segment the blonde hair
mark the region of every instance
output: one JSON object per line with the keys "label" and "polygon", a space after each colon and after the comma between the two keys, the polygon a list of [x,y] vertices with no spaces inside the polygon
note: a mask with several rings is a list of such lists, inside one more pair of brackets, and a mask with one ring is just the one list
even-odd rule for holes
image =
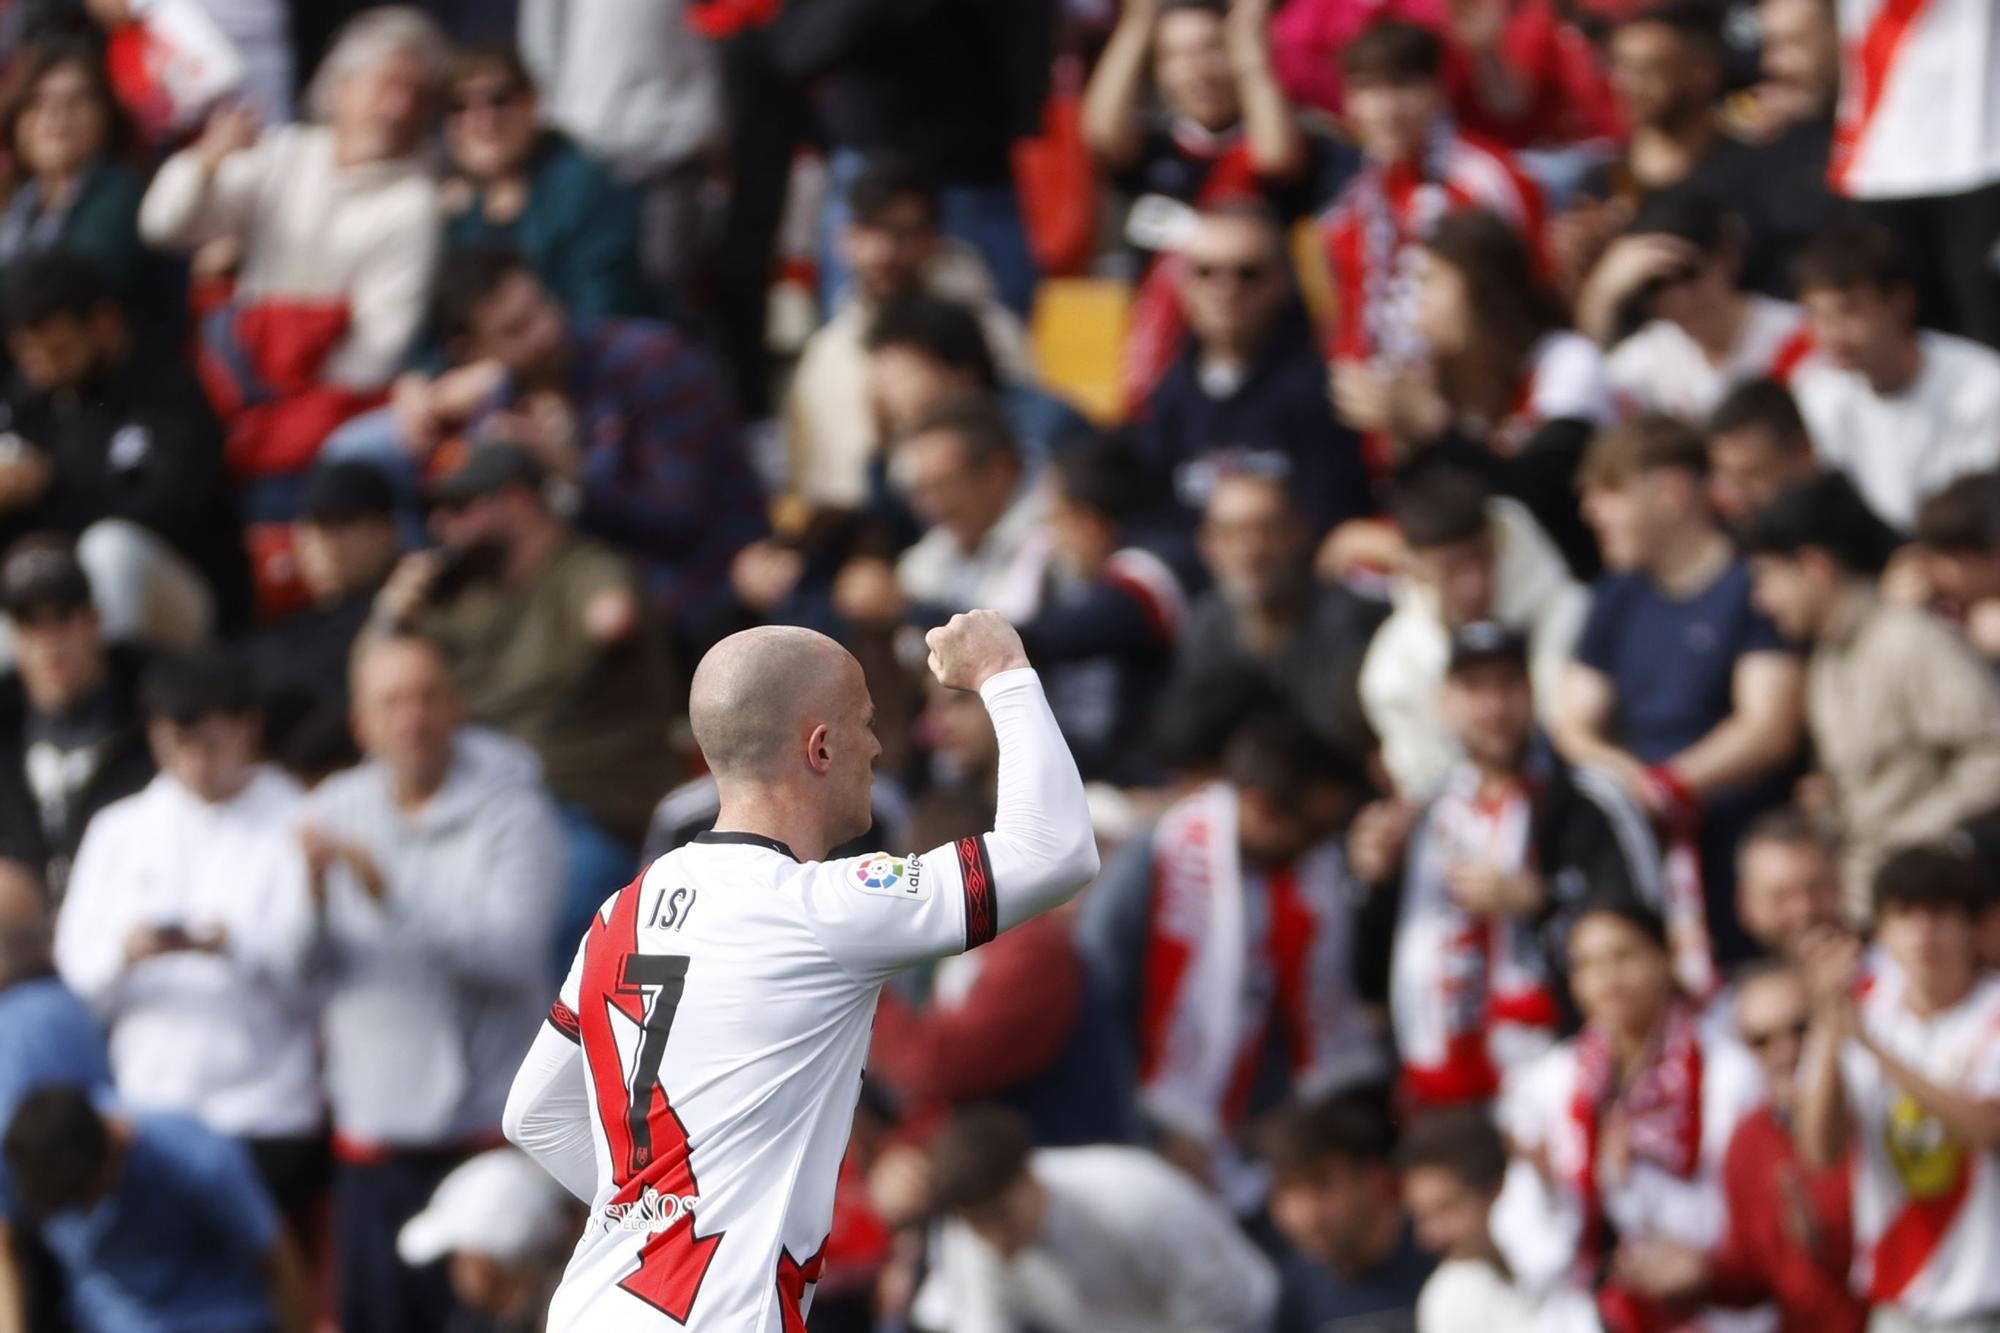
{"label": "blonde hair", "polygon": [[441,86],[450,57],[450,47],[440,28],[420,10],[412,6],[394,5],[367,10],[353,17],[341,27],[317,68],[307,92],[306,104],[313,119],[323,123],[330,119],[333,98],[340,83],[398,53],[409,52],[423,61],[432,87]]}

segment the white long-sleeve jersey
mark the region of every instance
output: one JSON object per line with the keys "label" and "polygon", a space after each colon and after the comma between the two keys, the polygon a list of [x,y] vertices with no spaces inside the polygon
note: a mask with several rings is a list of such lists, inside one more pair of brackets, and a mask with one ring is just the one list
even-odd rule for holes
{"label": "white long-sleeve jersey", "polygon": [[688,1329],[701,1333],[792,1333],[803,1328],[821,1258],[881,982],[911,962],[961,952],[1070,897],[1096,874],[1097,858],[1080,779],[1033,670],[1001,672],[981,687],[1001,748],[994,830],[908,857],[880,853],[836,861],[799,863],[783,844],[748,832],[711,832],[664,857],[602,907],[508,1099],[505,1132],[592,1208],[550,1309],[550,1332],[628,1333]]}

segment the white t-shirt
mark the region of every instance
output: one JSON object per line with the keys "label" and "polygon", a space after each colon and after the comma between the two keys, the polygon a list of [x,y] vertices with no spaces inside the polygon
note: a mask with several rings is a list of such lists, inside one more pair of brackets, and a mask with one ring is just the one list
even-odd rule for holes
{"label": "white t-shirt", "polygon": [[1890,525],[1907,533],[1922,502],[1961,476],[1993,467],[2000,458],[2000,354],[1969,340],[1925,330],[1919,336],[1923,356],[1917,378],[1904,392],[1880,397],[1860,374],[1836,367],[1818,354],[1808,358],[1793,376],[1792,387],[1811,434],[1817,455],[1828,467],[1847,472],[1869,505]]}
{"label": "white t-shirt", "polygon": [[1627,413],[1662,412],[1700,428],[1721,401],[1736,385],[1761,377],[1785,379],[1810,347],[1810,333],[1800,306],[1755,294],[1746,297],[1748,308],[1736,342],[1721,362],[1712,361],[1704,349],[1679,325],[1663,318],[1651,320],[1618,344],[1607,356],[1607,373],[1620,409]]}
{"label": "white t-shirt", "polygon": [[[1882,1073],[1878,1060],[1852,1041],[1841,1052],[1841,1073],[1860,1141],[1854,1164],[1855,1287],[1873,1302],[1939,1322],[2000,1311],[2000,1154],[1968,1152]],[[1901,1004],[1901,987],[1876,987],[1861,1001],[1861,1023],[1879,1045],[1923,1077],[1984,1099],[2000,1098],[2000,978],[1988,975],[1955,1008],[1925,1019]]]}
{"label": "white t-shirt", "polygon": [[1844,56],[1838,122],[1830,173],[1835,189],[1856,198],[1895,198],[1960,193],[2000,180],[2000,6],[1986,0],[1836,0]]}
{"label": "white t-shirt", "polygon": [[1601,1326],[1592,1299],[1580,1290],[1564,1287],[1538,1293],[1510,1280],[1495,1264],[1477,1260],[1451,1260],[1440,1265],[1423,1286],[1416,1309],[1417,1333],[1551,1333],[1597,1333]]}

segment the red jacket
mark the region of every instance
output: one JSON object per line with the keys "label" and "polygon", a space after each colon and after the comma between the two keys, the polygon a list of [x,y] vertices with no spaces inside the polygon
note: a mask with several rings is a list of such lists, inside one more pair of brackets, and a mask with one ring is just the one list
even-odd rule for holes
{"label": "red jacket", "polygon": [[1845,1160],[1827,1171],[1813,1171],[1802,1162],[1790,1134],[1767,1105],[1746,1118],[1736,1131],[1724,1160],[1723,1181],[1730,1222],[1729,1231],[1712,1262],[1708,1299],[1722,1306],[1746,1307],[1772,1302],[1779,1309],[1782,1333],[1862,1333],[1866,1309],[1847,1287],[1852,1256],[1850,1168]]}

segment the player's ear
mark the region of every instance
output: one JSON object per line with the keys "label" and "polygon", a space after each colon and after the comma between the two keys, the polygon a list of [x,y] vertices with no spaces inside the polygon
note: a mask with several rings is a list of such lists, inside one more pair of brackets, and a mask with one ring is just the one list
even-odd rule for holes
{"label": "player's ear", "polygon": [[830,767],[831,761],[830,750],[828,746],[829,730],[825,724],[816,725],[808,737],[806,759],[809,766],[816,773],[826,773]]}

